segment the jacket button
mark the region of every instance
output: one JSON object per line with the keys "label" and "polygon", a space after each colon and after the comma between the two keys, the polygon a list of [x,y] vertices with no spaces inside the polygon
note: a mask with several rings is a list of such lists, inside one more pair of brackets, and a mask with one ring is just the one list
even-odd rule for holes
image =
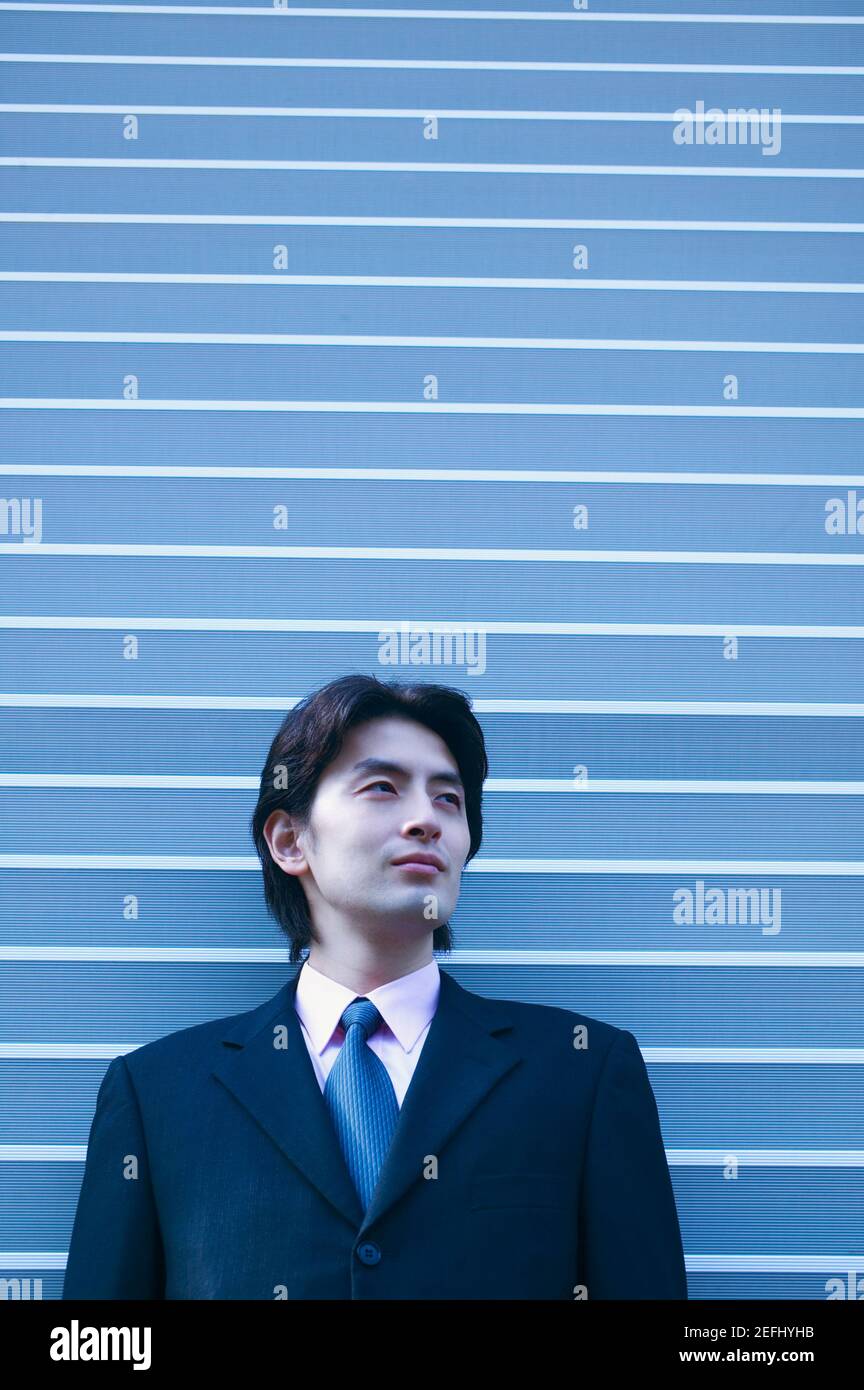
{"label": "jacket button", "polygon": [[364,1265],[371,1266],[377,1264],[383,1256],[379,1246],[373,1242],[366,1242],[357,1248],[356,1253],[358,1258]]}

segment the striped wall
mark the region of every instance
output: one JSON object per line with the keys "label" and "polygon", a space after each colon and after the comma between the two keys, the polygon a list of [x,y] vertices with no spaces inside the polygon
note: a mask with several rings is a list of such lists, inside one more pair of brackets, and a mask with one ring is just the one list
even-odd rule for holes
{"label": "striped wall", "polygon": [[851,0],[702,0],[580,9],[564,0],[437,0],[436,8],[0,3],[0,359],[2,363],[0,793],[4,807],[0,891],[0,1274],[20,1296],[58,1298],[96,1094],[109,1059],[173,1030],[257,1005],[290,973],[246,829],[264,753],[286,709],[313,687],[350,670],[454,684],[471,694],[490,749],[486,840],[465,876],[447,969],[470,990],[581,1010],[636,1033],[658,1099],[694,1300],[864,1297],[864,1071],[862,969],[864,353],[864,5]]}

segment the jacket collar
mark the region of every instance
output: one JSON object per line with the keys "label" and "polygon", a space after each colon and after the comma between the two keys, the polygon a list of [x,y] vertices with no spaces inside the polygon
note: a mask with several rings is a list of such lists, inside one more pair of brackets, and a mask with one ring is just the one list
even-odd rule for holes
{"label": "jacket collar", "polygon": [[510,1037],[514,1023],[506,1001],[490,1000],[466,990],[441,969],[438,1006],[408,1088],[373,1199],[365,1216],[349,1173],[303,1037],[294,1002],[299,970],[270,1001],[229,1021],[221,1036],[221,1052],[212,1072],[266,1132],[287,1158],[358,1231],[380,1218],[422,1175],[428,1154],[440,1154],[450,1135],[474,1110],[497,1082],[522,1060]]}

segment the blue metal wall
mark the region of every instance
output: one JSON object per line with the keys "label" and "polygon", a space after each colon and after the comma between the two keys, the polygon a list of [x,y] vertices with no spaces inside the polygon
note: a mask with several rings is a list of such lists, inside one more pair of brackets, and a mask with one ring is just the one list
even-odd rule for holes
{"label": "blue metal wall", "polygon": [[[453,683],[471,694],[491,747],[486,842],[465,877],[448,968],[469,989],[585,1011],[636,1033],[656,1092],[682,1224],[692,1298],[828,1298],[864,1294],[862,899],[864,470],[861,461],[864,20],[859,0],[833,0],[826,16],[809,0],[701,0],[693,9],[628,0],[628,12],[475,0],[472,10],[439,0],[434,8],[136,12],[135,5],[0,6],[0,354],[4,411],[0,743],[5,828],[0,916],[0,1272],[31,1296],[58,1297],[97,1088],[111,1057],[180,1027],[252,1007],[276,991],[289,972],[246,828],[265,751],[285,710],[315,685],[351,670]],[[384,665],[379,634],[441,625],[478,642],[452,664]],[[694,921],[675,910],[690,892]]]}

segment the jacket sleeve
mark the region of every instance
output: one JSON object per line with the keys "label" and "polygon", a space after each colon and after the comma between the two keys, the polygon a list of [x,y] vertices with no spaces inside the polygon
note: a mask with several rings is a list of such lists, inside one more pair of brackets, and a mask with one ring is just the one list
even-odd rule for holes
{"label": "jacket sleeve", "polygon": [[688,1299],[686,1269],[677,1211],[654,1094],[636,1038],[627,1030],[619,1030],[602,1065],[587,1141],[579,1213],[580,1276],[589,1299]]}
{"label": "jacket sleeve", "polygon": [[[164,1299],[164,1257],[156,1207],[150,1177],[144,1130],[138,1102],[126,1062],[122,1056],[113,1059],[101,1082],[89,1136],[85,1169],[71,1236],[62,1299]],[[135,1171],[131,1159],[137,1160],[137,1176],[125,1176]]]}

